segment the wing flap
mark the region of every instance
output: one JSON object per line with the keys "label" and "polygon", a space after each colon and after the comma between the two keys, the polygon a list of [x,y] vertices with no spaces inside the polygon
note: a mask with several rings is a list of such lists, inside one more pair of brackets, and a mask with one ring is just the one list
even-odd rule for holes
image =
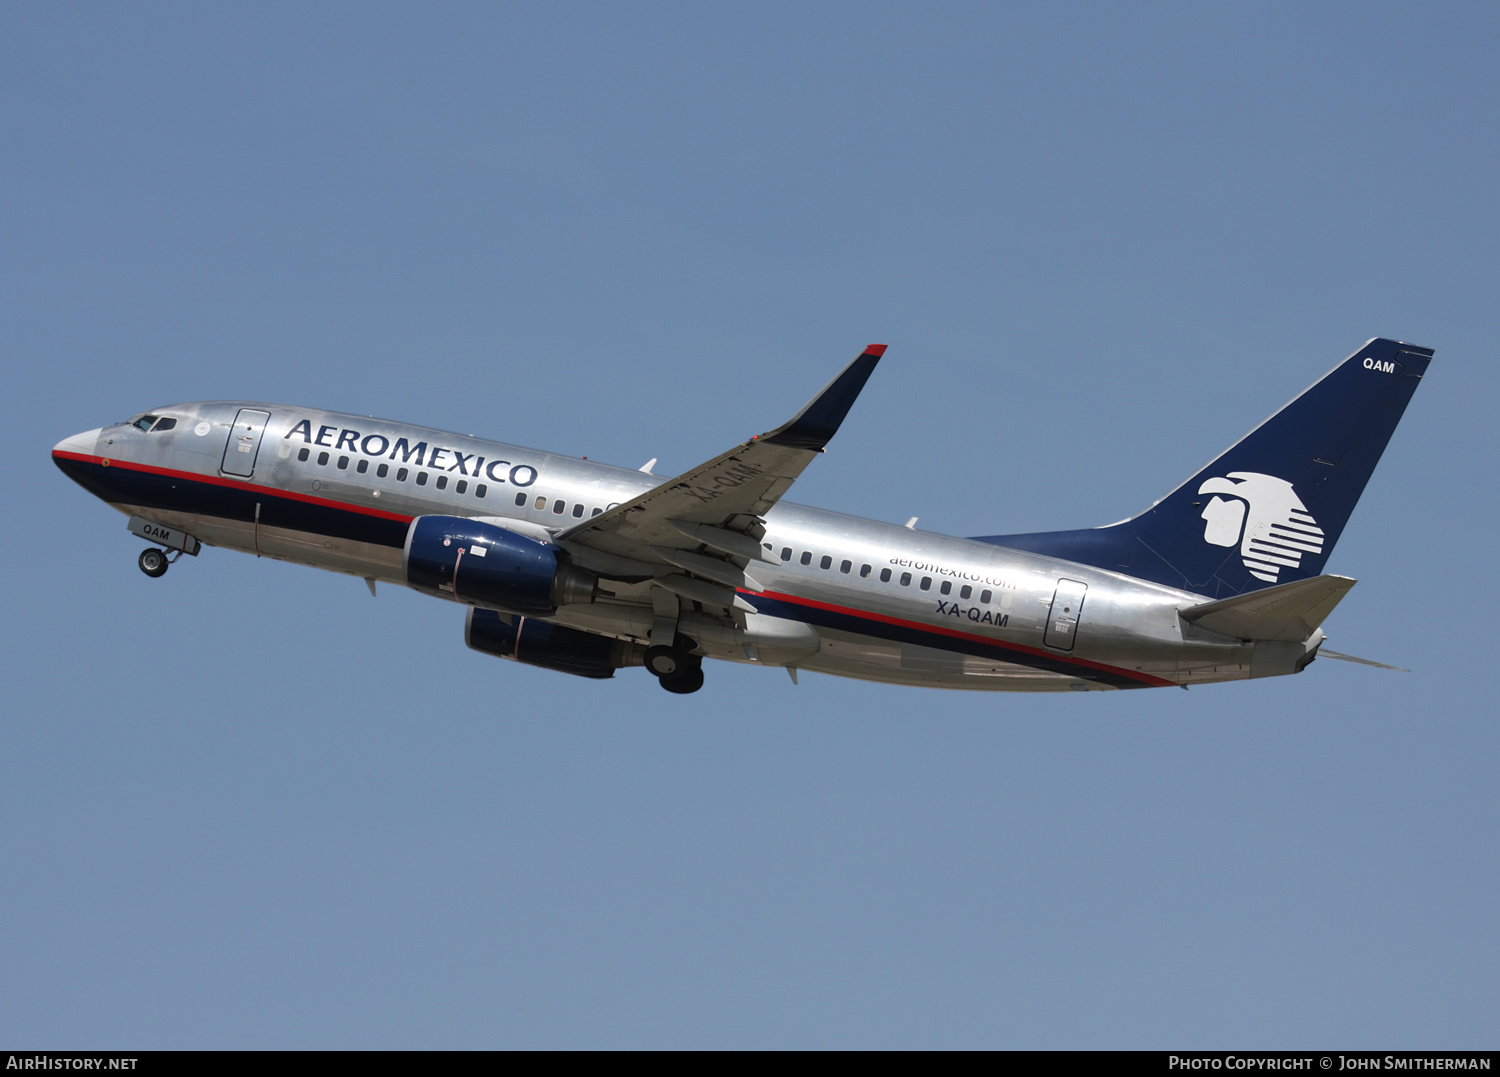
{"label": "wing flap", "polygon": [[664,560],[697,576],[720,583],[732,588],[743,588],[760,593],[765,589],[743,570],[730,562],[700,554],[664,547],[653,547],[653,551]]}
{"label": "wing flap", "polygon": [[705,524],[698,524],[671,519],[672,526],[689,538],[727,555],[742,557],[748,560],[758,560],[780,567],[780,560],[756,540],[743,533]]}
{"label": "wing flap", "polygon": [[719,584],[679,574],[673,574],[656,579],[654,583],[680,596],[712,606],[728,609],[735,609],[749,613],[757,612],[756,607],[738,595],[733,588]]}

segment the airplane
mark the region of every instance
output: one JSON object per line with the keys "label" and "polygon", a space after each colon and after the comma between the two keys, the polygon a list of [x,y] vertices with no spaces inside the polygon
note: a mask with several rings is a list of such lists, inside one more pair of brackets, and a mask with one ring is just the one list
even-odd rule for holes
{"label": "airplane", "polygon": [[128,517],[128,530],[150,542],[137,564],[151,578],[206,544],[361,577],[375,595],[377,582],[400,585],[465,607],[465,643],[482,653],[588,678],[611,678],[621,668],[643,666],[672,694],[692,694],[704,685],[703,658],[829,674],[904,685],[1000,691],[1072,691],[1192,685],[1299,673],[1319,655],[1382,665],[1326,650],[1321,625],[1356,581],[1322,571],[1434,351],[1377,337],[1186,481],[1139,515],[1105,527],[1059,532],[953,537],[783,501],[798,475],[828,446],[887,348],[870,344],[789,421],[672,478],[571,457],[385,420],[273,403],[210,401],[167,406],[63,439],[51,455],[65,475]]}

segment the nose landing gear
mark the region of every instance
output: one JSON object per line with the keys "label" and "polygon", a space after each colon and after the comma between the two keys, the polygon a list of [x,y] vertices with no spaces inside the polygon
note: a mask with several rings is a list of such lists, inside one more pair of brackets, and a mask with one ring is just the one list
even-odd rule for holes
{"label": "nose landing gear", "polygon": [[176,556],[170,556],[166,551],[152,547],[143,550],[138,559],[138,565],[143,573],[152,578],[158,578],[164,575],[171,563],[176,560]]}
{"label": "nose landing gear", "polygon": [[130,532],[158,545],[146,549],[139,555],[138,566],[148,577],[159,578],[184,552],[196,557],[201,547],[201,542],[194,536],[142,517],[131,516],[127,525]]}

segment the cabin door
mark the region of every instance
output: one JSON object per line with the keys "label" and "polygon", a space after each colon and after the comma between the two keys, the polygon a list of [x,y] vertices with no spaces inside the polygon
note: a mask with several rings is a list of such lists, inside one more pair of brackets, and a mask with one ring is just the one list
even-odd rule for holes
{"label": "cabin door", "polygon": [[252,478],[263,433],[270,416],[268,412],[252,409],[240,409],[229,433],[221,467],[222,474]]}
{"label": "cabin door", "polygon": [[1073,650],[1076,631],[1088,585],[1078,581],[1059,579],[1046,625],[1044,640],[1048,646],[1062,650]]}

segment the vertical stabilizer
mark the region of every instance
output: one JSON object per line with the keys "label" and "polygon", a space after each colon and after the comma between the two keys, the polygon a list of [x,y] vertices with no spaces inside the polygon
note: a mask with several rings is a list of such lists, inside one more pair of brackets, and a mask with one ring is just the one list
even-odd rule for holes
{"label": "vertical stabilizer", "polygon": [[1319,576],[1432,357],[1433,350],[1378,338],[1371,341],[1190,479],[1139,516],[1118,524],[1087,530],[977,537],[982,541],[1088,564],[1219,598]]}

